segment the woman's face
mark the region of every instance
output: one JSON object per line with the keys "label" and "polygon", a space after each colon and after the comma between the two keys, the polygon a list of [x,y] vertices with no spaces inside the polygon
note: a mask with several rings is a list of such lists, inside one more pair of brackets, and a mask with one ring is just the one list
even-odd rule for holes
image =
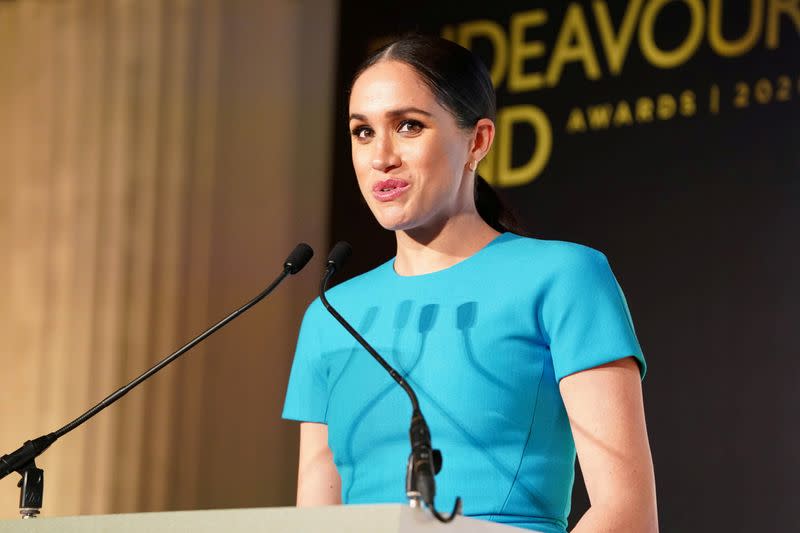
{"label": "woman's face", "polygon": [[472,134],[459,128],[453,115],[438,103],[432,93],[411,67],[402,62],[387,60],[373,65],[359,76],[351,90],[349,127],[351,132],[352,159],[361,192],[377,220],[384,228],[392,230],[410,230],[444,223],[447,219],[468,209],[474,209],[472,173],[468,171]]}

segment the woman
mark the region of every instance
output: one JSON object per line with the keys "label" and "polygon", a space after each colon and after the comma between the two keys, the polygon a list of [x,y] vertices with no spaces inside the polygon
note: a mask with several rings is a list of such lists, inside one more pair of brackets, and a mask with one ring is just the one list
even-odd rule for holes
{"label": "woman", "polygon": [[[566,532],[576,449],[592,505],[572,531],[657,532],[654,477],[644,419],[640,380],[646,369],[623,296],[602,254],[580,245],[518,237],[490,187],[474,172],[493,144],[495,96],[487,70],[469,51],[443,39],[415,36],[392,43],[369,58],[354,78],[349,99],[352,158],[360,190],[378,223],[396,234],[397,254],[391,261],[330,290],[329,299],[415,388],[430,427],[434,446],[442,450],[445,465],[437,478],[437,507],[449,510],[457,494],[463,496],[464,514],[548,533]],[[409,400],[378,364],[333,320],[317,300],[307,310],[300,332],[283,417],[302,421],[297,505],[404,502],[405,461],[408,454]]]}

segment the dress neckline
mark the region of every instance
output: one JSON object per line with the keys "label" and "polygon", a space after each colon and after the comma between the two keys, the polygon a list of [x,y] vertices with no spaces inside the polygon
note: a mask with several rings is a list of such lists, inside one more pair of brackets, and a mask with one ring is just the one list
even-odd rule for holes
{"label": "dress neckline", "polygon": [[461,260],[448,267],[423,274],[407,275],[401,275],[397,273],[394,267],[396,256],[389,260],[384,266],[387,267],[390,275],[393,279],[406,281],[417,280],[425,280],[452,273],[464,268],[470,264],[477,258],[485,254],[493,246],[506,241],[516,236],[515,234],[508,232],[504,232],[495,237],[483,247],[477,251],[472,255]]}

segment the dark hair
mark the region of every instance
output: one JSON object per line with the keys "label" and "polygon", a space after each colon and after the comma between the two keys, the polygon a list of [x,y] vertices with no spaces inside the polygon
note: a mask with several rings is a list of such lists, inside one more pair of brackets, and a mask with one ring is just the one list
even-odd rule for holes
{"label": "dark hair", "polygon": [[[496,109],[496,96],[488,70],[479,58],[465,48],[451,41],[439,37],[416,34],[410,34],[383,46],[364,61],[353,76],[351,87],[363,72],[376,63],[386,60],[395,60],[406,64],[415,70],[440,104],[452,114],[461,129],[472,129],[481,118],[495,119]],[[481,218],[494,229],[501,232],[508,231],[522,235],[526,234],[514,214],[501,199],[489,183],[476,173],[475,182],[475,206]]]}

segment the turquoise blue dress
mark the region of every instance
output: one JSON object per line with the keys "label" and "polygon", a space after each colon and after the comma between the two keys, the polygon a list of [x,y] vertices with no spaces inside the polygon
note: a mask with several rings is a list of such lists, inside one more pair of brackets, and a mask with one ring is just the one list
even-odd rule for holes
{"label": "turquoise blue dress", "polygon": [[[549,533],[565,533],[574,476],[575,446],[557,382],[564,376],[629,356],[635,357],[644,376],[645,364],[624,297],[603,253],[572,243],[532,239],[504,233],[474,255],[442,271],[416,276],[400,276],[394,271],[393,260],[331,289],[327,298],[414,388],[430,427],[433,445],[443,453],[443,469],[437,477],[437,508],[450,512],[456,496],[461,495],[465,515]],[[283,412],[283,418],[328,424],[329,444],[342,482],[342,500],[345,504],[404,502],[405,466],[410,449],[408,435],[411,410],[407,396],[361,346],[329,315],[317,298],[309,307],[302,322]]]}

